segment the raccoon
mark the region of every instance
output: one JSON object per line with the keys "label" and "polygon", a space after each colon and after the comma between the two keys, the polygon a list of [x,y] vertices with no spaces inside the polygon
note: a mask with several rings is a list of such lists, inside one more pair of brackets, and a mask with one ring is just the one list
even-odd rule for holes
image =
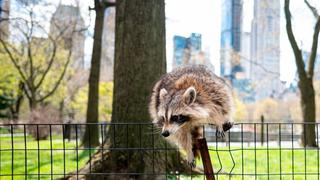
{"label": "raccoon", "polygon": [[224,80],[220,78],[213,73],[204,65],[195,65],[178,68],[169,73],[162,76],[158,82],[154,86],[149,105],[149,112],[154,124],[162,129],[161,134],[164,137],[170,142],[177,145],[186,151],[188,164],[195,168],[195,157],[199,156],[198,152],[194,151],[195,140],[203,137],[203,124],[213,124],[217,127],[216,134],[219,137],[224,137],[224,132],[230,129],[233,124],[230,118],[232,101],[231,100],[231,92],[229,87]]}

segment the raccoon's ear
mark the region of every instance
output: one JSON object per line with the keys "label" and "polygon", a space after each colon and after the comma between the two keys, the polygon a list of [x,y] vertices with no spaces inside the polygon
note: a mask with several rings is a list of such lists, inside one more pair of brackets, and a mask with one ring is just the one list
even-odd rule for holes
{"label": "raccoon's ear", "polygon": [[159,99],[163,100],[165,95],[169,94],[168,93],[166,89],[162,88],[159,93]]}
{"label": "raccoon's ear", "polygon": [[196,99],[196,94],[197,96],[195,88],[191,86],[192,87],[190,87],[185,91],[183,95],[184,101],[187,105],[192,104]]}

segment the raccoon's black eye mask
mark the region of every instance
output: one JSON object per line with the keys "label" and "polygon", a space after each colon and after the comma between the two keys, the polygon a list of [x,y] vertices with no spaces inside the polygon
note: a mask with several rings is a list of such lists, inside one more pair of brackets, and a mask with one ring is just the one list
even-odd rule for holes
{"label": "raccoon's black eye mask", "polygon": [[173,115],[173,117],[172,115],[170,119],[171,121],[171,122],[179,124],[183,124],[183,123],[188,121],[189,119],[189,117],[184,115]]}

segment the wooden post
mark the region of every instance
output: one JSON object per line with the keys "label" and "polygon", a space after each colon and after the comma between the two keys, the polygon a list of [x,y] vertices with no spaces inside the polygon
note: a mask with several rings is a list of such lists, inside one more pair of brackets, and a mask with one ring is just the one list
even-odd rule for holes
{"label": "wooden post", "polygon": [[261,135],[261,146],[263,146],[264,142],[264,117],[265,116],[261,115],[261,133],[260,131]]}
{"label": "wooden post", "polygon": [[204,171],[207,180],[215,180],[214,172],[212,166],[210,157],[206,140],[205,138],[200,138],[202,139],[197,139],[197,143],[196,145],[197,149],[199,149],[201,154],[201,158],[203,163]]}

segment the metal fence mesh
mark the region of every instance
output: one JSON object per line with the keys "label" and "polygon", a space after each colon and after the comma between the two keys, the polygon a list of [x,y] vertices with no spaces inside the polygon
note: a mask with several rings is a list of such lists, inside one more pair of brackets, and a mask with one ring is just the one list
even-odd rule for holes
{"label": "metal fence mesh", "polygon": [[[320,164],[319,148],[309,147],[303,147],[301,144],[301,133],[303,128],[309,124],[297,123],[237,123],[226,135],[225,139],[219,139],[215,137],[215,128],[207,127],[204,129],[215,174],[216,179],[320,179]],[[106,146],[100,146],[96,148],[86,148],[81,145],[81,139],[83,135],[86,124],[2,124],[0,127],[0,179],[54,179],[67,176],[71,172],[78,175],[79,169],[88,162],[91,169],[91,156],[96,152],[100,150],[105,150]],[[135,123],[120,123],[116,124],[108,123],[98,123],[98,128],[100,135],[100,142],[104,142],[107,139],[112,139],[116,143],[117,131],[123,131],[127,133],[127,144],[119,144],[109,149],[126,152],[133,151],[140,153],[141,158],[145,152],[158,152],[166,156],[168,152],[175,152],[177,155],[177,162],[184,158],[180,155],[180,150],[176,148],[158,147],[154,145],[148,146],[145,142],[149,139],[153,140],[160,135],[152,124],[144,123],[139,124]],[[101,176],[113,174],[135,174],[137,175],[145,173],[150,176],[159,175],[163,175],[163,179],[205,179],[205,175],[188,173],[180,174],[179,169],[167,169],[163,172],[157,171],[155,160],[150,165],[150,172],[116,172],[94,173],[90,171],[89,175],[101,175]],[[130,145],[131,138],[139,138],[139,144],[133,148]],[[319,124],[315,124],[316,138],[316,143],[319,144]],[[134,129],[140,131],[138,137],[130,137],[130,131]],[[197,166],[202,167],[202,163],[197,161]],[[146,126],[149,131],[143,131]]]}

